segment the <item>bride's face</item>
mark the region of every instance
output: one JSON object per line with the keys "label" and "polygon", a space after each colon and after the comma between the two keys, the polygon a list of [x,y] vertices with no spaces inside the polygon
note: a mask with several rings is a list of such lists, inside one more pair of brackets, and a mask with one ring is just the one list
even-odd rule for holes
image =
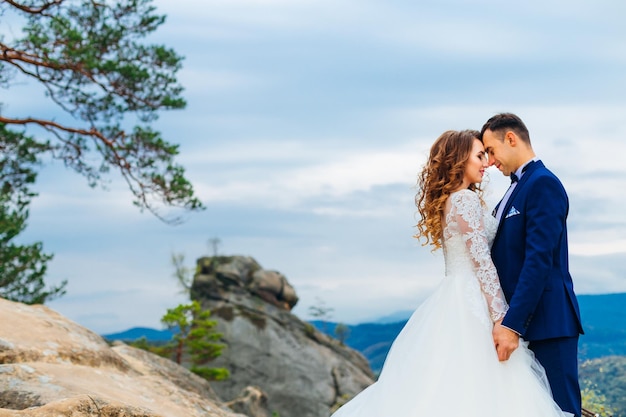
{"label": "bride's face", "polygon": [[488,165],[488,161],[485,152],[484,147],[481,141],[475,138],[473,145],[472,150],[466,163],[463,182],[469,186],[469,184],[482,182],[485,171]]}

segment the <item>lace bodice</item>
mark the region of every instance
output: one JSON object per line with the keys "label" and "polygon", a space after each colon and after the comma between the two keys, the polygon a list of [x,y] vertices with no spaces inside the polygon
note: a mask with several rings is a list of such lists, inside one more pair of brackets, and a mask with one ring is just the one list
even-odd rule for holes
{"label": "lace bodice", "polygon": [[447,275],[462,273],[469,271],[475,276],[486,301],[492,321],[496,321],[504,317],[508,307],[502,291],[496,269],[490,256],[490,247],[497,229],[497,220],[489,214],[476,193],[468,189],[464,189],[450,195],[444,215],[443,245]]}

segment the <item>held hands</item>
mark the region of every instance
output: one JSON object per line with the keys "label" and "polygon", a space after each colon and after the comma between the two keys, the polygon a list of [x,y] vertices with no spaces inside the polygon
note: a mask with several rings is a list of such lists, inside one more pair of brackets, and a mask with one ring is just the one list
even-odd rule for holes
{"label": "held hands", "polygon": [[498,320],[494,325],[492,333],[496,350],[500,361],[504,361],[508,360],[513,352],[519,345],[519,335],[513,331],[501,325],[502,320]]}

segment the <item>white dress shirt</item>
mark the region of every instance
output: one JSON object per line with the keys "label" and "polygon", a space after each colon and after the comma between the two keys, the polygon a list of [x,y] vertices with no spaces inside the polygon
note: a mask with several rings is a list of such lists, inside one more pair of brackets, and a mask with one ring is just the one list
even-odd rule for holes
{"label": "white dress shirt", "polygon": [[524,169],[530,162],[539,160],[536,156],[520,166],[515,172],[518,178],[518,182],[512,182],[509,188],[508,188],[499,205],[496,214],[496,218],[498,222],[500,222],[505,207],[513,191],[524,174]]}

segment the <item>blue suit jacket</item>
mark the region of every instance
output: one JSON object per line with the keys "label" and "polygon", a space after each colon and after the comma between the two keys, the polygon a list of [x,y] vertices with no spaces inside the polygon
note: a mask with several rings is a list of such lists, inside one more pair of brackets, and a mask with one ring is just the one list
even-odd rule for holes
{"label": "blue suit jacket", "polygon": [[568,249],[566,220],[569,208],[568,198],[564,188],[556,176],[540,161],[530,163],[506,204],[492,248],[492,257],[500,278],[502,288],[509,305],[509,309],[503,321],[503,325],[518,332],[526,341],[575,336],[583,332],[578,304],[574,291],[568,263]]}

